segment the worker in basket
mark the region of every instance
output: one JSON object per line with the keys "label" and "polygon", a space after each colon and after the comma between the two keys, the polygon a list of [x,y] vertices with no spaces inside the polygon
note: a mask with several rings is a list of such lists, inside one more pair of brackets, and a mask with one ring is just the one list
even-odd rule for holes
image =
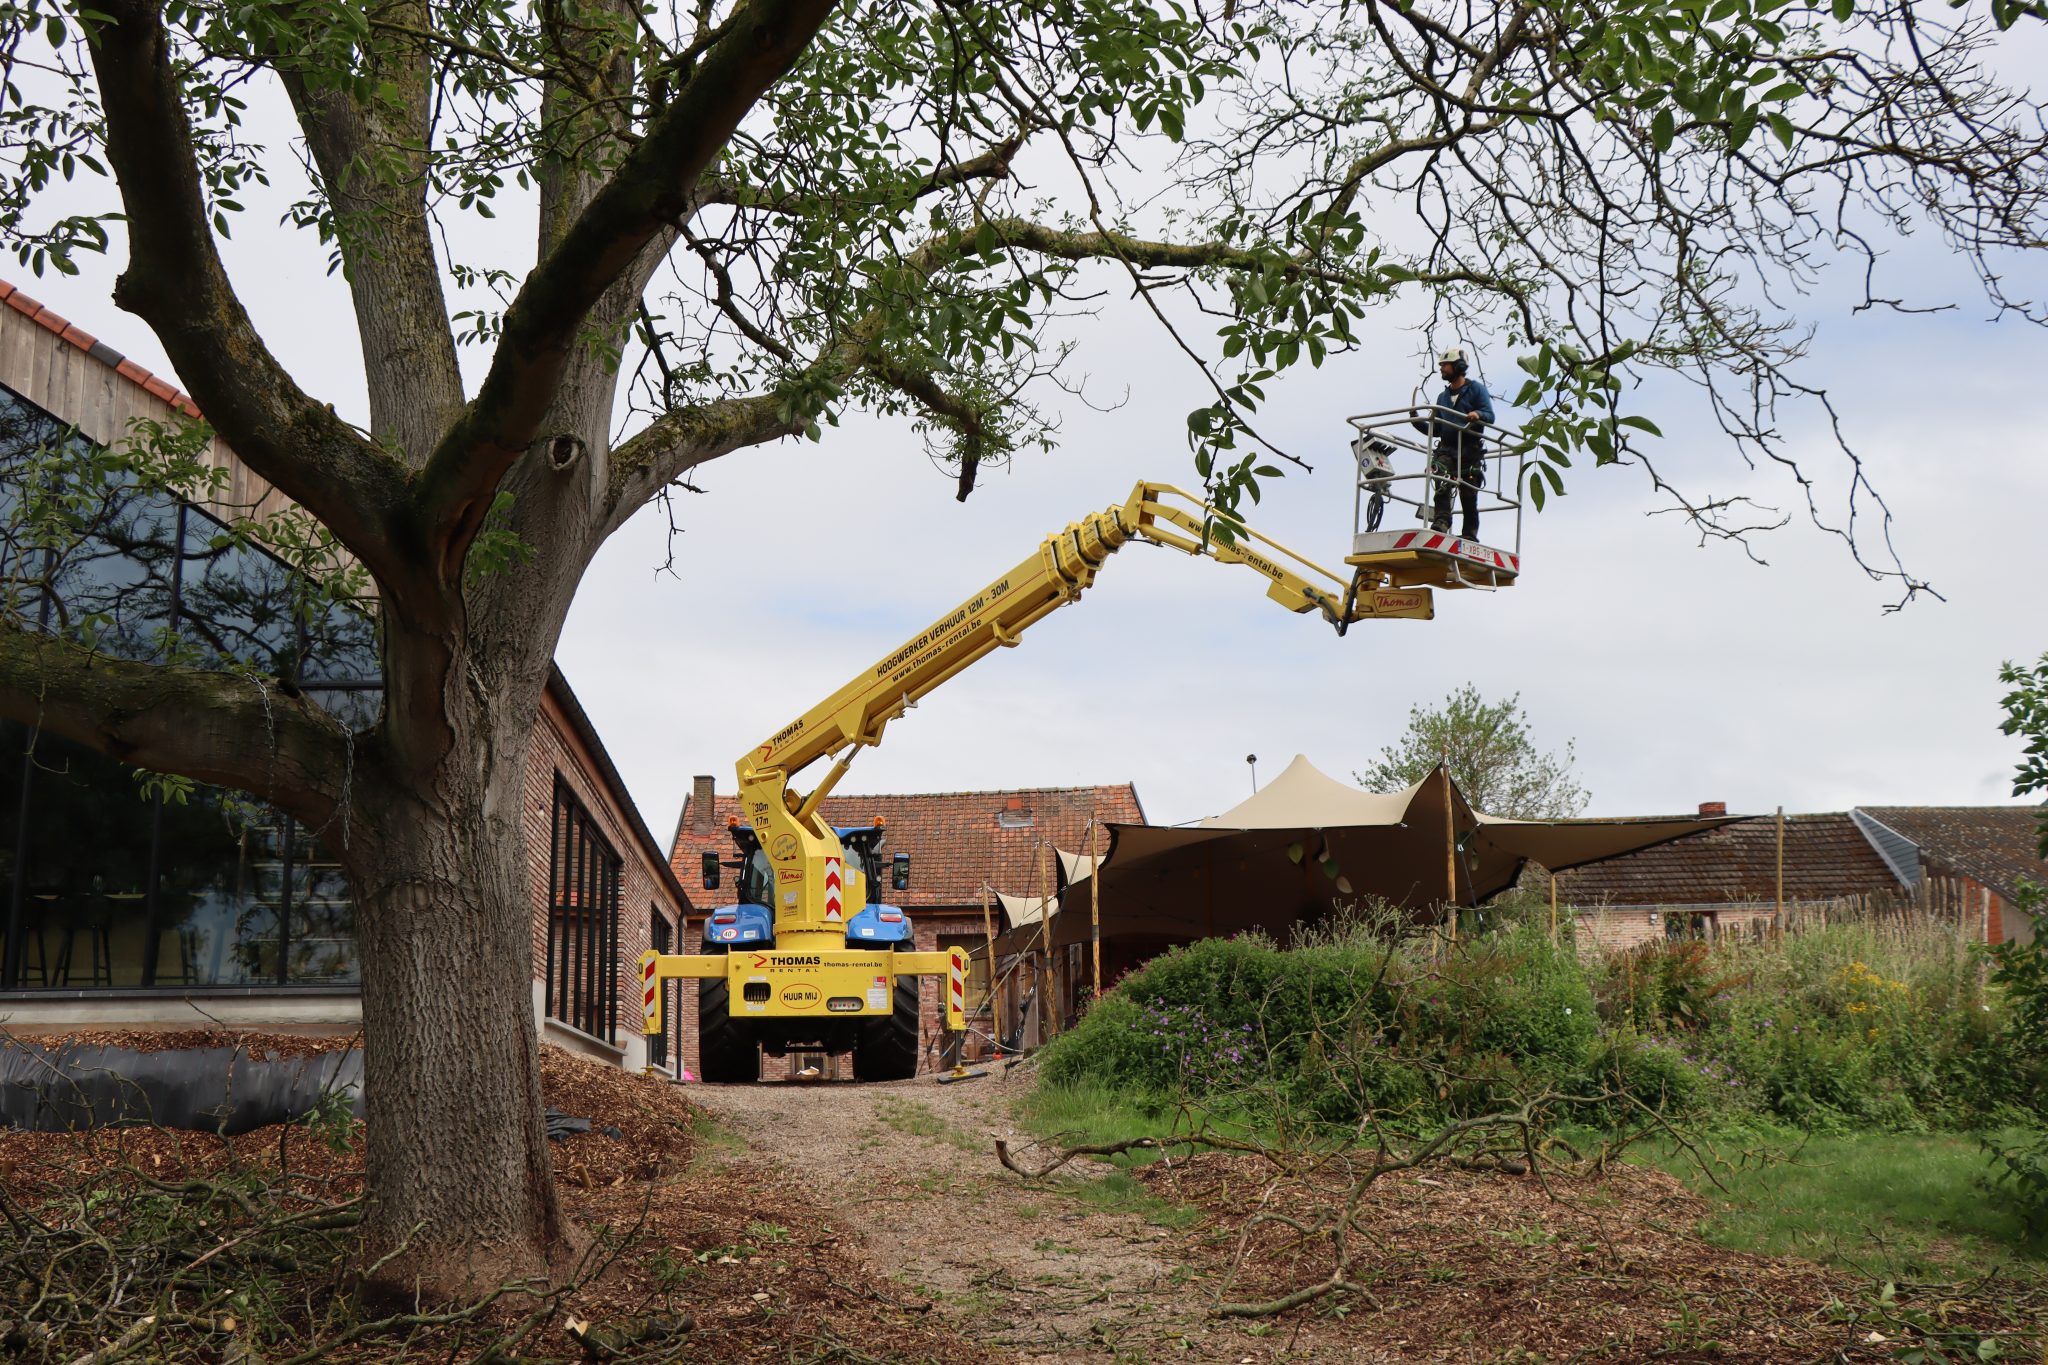
{"label": "worker in basket", "polygon": [[1496,421],[1492,402],[1483,384],[1468,376],[1469,363],[1463,348],[1452,347],[1442,354],[1439,367],[1444,386],[1429,417],[1415,420],[1413,426],[1429,435],[1433,446],[1431,470],[1434,480],[1432,529],[1442,532],[1450,529],[1452,489],[1457,489],[1462,511],[1461,537],[1476,540],[1479,532],[1478,497],[1484,482],[1484,427]]}

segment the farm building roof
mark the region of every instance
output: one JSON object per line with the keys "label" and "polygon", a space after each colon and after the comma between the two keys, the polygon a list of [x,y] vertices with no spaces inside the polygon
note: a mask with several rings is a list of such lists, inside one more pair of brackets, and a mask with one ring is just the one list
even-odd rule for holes
{"label": "farm building roof", "polygon": [[[1038,860],[1043,859],[1045,891],[1056,891],[1060,877],[1052,849],[1085,851],[1090,816],[1105,824],[1144,824],[1145,816],[1133,784],[952,793],[829,796],[820,811],[835,826],[852,827],[887,821],[889,852],[911,854],[912,874],[909,890],[889,893],[888,899],[907,908],[979,907],[984,881],[998,891],[1020,896],[1036,894],[1039,884]],[[742,815],[737,795],[713,794],[707,813],[700,792],[709,779],[699,779],[700,789],[684,802],[672,847],[671,866],[695,904],[707,900],[698,869],[703,851],[729,858],[734,851],[726,821]]]}
{"label": "farm building roof", "polygon": [[2011,900],[2021,877],[2048,885],[2048,862],[2038,856],[2043,806],[1907,807],[1859,807],[1859,812],[1917,846],[1922,867],[1936,875],[1962,875],[1988,886],[2006,900]]}
{"label": "farm building roof", "polygon": [[[1577,907],[1734,904],[1768,902],[1776,897],[1777,827],[1772,817],[1754,817],[1558,875],[1558,898]],[[1827,900],[1901,888],[1901,882],[1848,813],[1790,815],[1784,819],[1784,895],[1788,901]]]}

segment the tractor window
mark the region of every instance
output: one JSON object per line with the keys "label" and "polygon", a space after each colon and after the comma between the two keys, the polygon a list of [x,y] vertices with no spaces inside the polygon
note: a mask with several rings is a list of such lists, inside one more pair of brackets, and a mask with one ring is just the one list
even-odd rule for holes
{"label": "tractor window", "polygon": [[848,840],[842,840],[845,870],[849,878],[854,874],[860,874],[869,878],[871,886],[873,874],[869,867],[863,846],[859,843]]}
{"label": "tractor window", "polygon": [[856,836],[843,835],[841,840],[846,871],[850,879],[853,873],[864,875],[867,903],[872,904],[882,901],[886,865],[881,853],[885,842],[875,831]]}
{"label": "tractor window", "polygon": [[766,852],[757,846],[749,854],[742,872],[739,899],[740,903],[773,906],[774,871]]}

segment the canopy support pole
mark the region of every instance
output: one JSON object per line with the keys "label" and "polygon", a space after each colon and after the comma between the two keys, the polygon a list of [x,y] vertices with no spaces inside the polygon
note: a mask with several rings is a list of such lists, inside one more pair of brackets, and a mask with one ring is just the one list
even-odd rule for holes
{"label": "canopy support pole", "polygon": [[1452,947],[1456,946],[1458,934],[1458,905],[1456,893],[1456,842],[1451,780],[1446,752],[1440,768],[1443,780],[1446,841],[1446,901],[1449,942]]}
{"label": "canopy support pole", "polygon": [[1091,943],[1092,947],[1094,997],[1099,1000],[1103,992],[1099,876],[1099,826],[1091,805],[1090,822]]}
{"label": "canopy support pole", "polygon": [[1776,845],[1774,938],[1781,938],[1783,933],[1785,908],[1784,900],[1784,812],[1781,804],[1776,812]]}
{"label": "canopy support pole", "polygon": [[996,974],[996,965],[990,889],[990,885],[986,877],[981,886],[981,906],[985,932],[986,972],[984,994],[984,1004],[990,1011],[992,1026],[1000,1038],[1000,1019],[995,1000]]}

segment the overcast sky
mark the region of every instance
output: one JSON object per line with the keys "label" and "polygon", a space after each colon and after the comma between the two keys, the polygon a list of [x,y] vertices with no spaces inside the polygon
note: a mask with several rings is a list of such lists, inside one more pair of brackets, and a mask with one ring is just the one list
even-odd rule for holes
{"label": "overcast sky", "polygon": [[[1898,517],[1893,535],[1909,570],[1945,595],[1886,615],[1896,590],[1863,577],[1841,544],[1803,520],[1755,541],[1766,567],[1726,544],[1701,545],[1634,469],[1579,470],[1566,496],[1521,526],[1525,575],[1510,592],[1438,592],[1436,621],[1363,623],[1342,640],[1319,621],[1278,610],[1249,572],[1133,545],[1110,562],[1088,595],[932,695],[857,761],[841,792],[923,792],[1133,782],[1154,822],[1185,822],[1227,807],[1274,774],[1298,752],[1345,779],[1398,737],[1409,712],[1470,681],[1491,698],[1518,693],[1540,746],[1576,745],[1576,772],[1598,816],[1681,812],[1715,799],[1740,812],[2007,801],[2020,744],[2000,734],[1998,664],[2048,651],[2042,588],[2048,477],[2040,426],[2048,336],[2019,322],[1992,323],[1970,277],[1930,238],[1894,261],[1900,283],[1960,305],[1937,316],[1852,315],[1847,296],[1825,291],[1806,302],[1816,335],[1803,377],[1833,393],[1849,436]],[[679,495],[671,577],[667,517],[650,509],[617,535],[593,566],[568,623],[558,658],[658,838],[667,838],[694,773],[713,773],[728,791],[737,757],[1012,565],[1078,514],[1123,500],[1137,478],[1194,483],[1183,418],[1199,400],[1199,379],[1146,316],[1114,299],[1072,332],[1093,407],[1049,391],[1062,414],[1061,448],[987,473],[965,506],[905,424],[851,418],[824,438],[736,454],[698,472],[702,496]],[[1346,414],[1403,404],[1432,371],[1410,320],[1391,313],[1369,320],[1366,349],[1273,385],[1262,428],[1316,467],[1272,483],[1251,524],[1322,563],[1340,564],[1353,529]],[[255,196],[228,258],[257,323],[305,386],[360,420],[364,400],[346,293],[315,245],[268,230],[295,190],[283,176],[273,194]],[[1801,497],[1781,471],[1747,472],[1692,393],[1679,389],[1637,400],[1666,431],[1657,458],[1693,492],[1741,493],[1797,513]],[[6,276],[141,364],[168,369],[148,329],[109,302],[120,251],[77,278]],[[1810,412],[1789,411],[1784,426],[1825,499],[1838,500],[1847,468]],[[2034,260],[2006,280],[2015,297],[2048,296],[2048,264]],[[1481,374],[1512,394],[1512,359],[1482,354]],[[523,244],[526,224],[509,214],[494,231]],[[1513,524],[1493,517],[1481,538],[1509,541]]]}

